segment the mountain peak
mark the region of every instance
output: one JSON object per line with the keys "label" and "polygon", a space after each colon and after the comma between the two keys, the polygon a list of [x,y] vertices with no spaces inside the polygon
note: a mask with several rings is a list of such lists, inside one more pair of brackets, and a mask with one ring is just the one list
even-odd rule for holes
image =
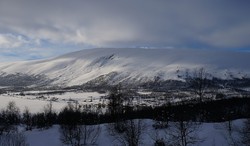
{"label": "mountain peak", "polygon": [[250,68],[250,53],[223,51],[197,50],[191,49],[153,49],[131,48],[99,48],[95,49],[88,49],[70,53],[57,57],[53,59],[36,61],[31,61],[11,63],[4,63],[0,64],[0,71],[6,74],[13,74],[20,73],[33,76],[38,75],[46,76],[49,79],[53,80],[52,85],[62,85],[66,86],[79,85],[101,78],[109,77],[109,83],[115,84],[121,82],[145,82],[150,80],[154,80],[156,76],[161,78],[163,80],[180,80],[179,76],[189,70],[191,71],[198,68],[204,68],[212,75],[219,78],[228,78],[230,74],[235,77],[240,78],[249,76]]}

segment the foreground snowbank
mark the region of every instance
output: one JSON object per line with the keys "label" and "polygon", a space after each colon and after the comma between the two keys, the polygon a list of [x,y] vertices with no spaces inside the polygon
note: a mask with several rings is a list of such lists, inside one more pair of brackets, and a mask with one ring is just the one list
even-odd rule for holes
{"label": "foreground snowbank", "polygon": [[[199,137],[200,141],[196,143],[193,145],[212,146],[210,145],[219,146],[227,146],[233,140],[237,140],[239,137],[239,129],[242,128],[244,120],[243,119],[239,119],[232,122],[232,137],[229,136],[227,129],[227,122],[219,123],[202,123],[197,131],[197,137]],[[25,134],[27,138],[28,143],[32,146],[61,146],[63,145],[60,140],[60,133],[59,131],[60,127],[59,125],[55,125],[51,128],[46,130],[40,130],[36,129],[31,131],[26,131]],[[152,126],[154,122],[151,120],[143,120],[144,123],[146,123],[146,128],[143,134],[142,139],[142,144],[140,145],[146,146],[150,146],[154,145],[153,134],[154,136],[155,130]],[[107,129],[107,124],[103,124],[99,126],[101,127],[101,132],[97,141],[97,145],[107,146],[114,145],[118,144],[113,137],[109,135],[109,133]],[[166,130],[160,130],[160,136],[158,137],[163,137],[164,139],[166,133],[164,131]],[[173,124],[175,123],[170,123],[170,128]]]}

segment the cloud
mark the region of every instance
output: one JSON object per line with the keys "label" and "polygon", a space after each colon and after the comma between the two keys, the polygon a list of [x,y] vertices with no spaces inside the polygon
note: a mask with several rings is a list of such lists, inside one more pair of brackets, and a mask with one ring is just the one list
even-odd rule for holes
{"label": "cloud", "polygon": [[21,35],[5,34],[0,34],[0,48],[16,48],[24,45],[29,43],[28,40],[27,40],[23,37]]}
{"label": "cloud", "polygon": [[203,41],[216,47],[225,47],[223,48],[229,47],[233,48],[242,47],[250,47],[249,39],[250,37],[250,28],[249,24],[238,24],[240,25],[236,27],[232,27],[224,28],[220,30],[218,30],[209,34],[205,37],[201,37],[201,41]]}
{"label": "cloud", "polygon": [[113,10],[109,11],[112,6],[101,7],[105,4],[87,1],[76,1],[73,3],[63,0],[57,3],[59,1],[43,1],[45,2],[27,0],[27,1],[17,2],[19,1],[6,1],[1,4],[1,14],[6,14],[7,16],[3,17],[0,23],[0,27],[3,29],[18,33],[27,36],[32,39],[41,39],[49,41],[53,43],[63,43],[86,44],[100,46],[108,44],[108,42],[113,41],[125,41],[134,39],[134,33],[135,31],[128,20],[119,17],[120,12],[113,12]]}
{"label": "cloud", "polygon": [[120,47],[143,46],[152,46],[156,47],[171,46],[175,48],[181,47],[214,48],[250,48],[250,43],[247,39],[250,38],[250,14],[250,10],[248,7],[250,3],[248,0],[237,1],[229,0],[191,0],[187,1],[183,0],[159,0],[155,1],[151,0],[76,0],[72,1],[66,0],[41,0],[0,0],[0,48],[27,48],[28,45],[31,48],[59,48],[65,46],[70,46],[79,47],[79,49],[91,47]]}
{"label": "cloud", "polygon": [[54,46],[47,48],[44,46],[40,46],[42,47],[31,47],[15,49],[0,49],[0,62],[9,62],[25,60],[34,60],[48,58],[56,57],[65,54],[63,53],[68,53],[70,52],[79,50],[79,48],[65,47],[56,47]]}

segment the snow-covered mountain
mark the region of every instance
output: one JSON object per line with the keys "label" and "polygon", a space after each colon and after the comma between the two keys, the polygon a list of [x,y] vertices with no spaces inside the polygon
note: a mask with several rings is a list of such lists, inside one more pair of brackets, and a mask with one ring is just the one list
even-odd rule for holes
{"label": "snow-covered mountain", "polygon": [[[220,51],[185,49],[141,49],[129,48],[119,49],[102,48],[98,49],[88,49],[63,55],[52,59],[35,61],[30,61],[6,63],[0,63],[0,72],[1,80],[10,78],[14,81],[25,80],[38,80],[33,83],[43,82],[43,84],[47,84],[65,86],[80,85],[91,81],[96,83],[104,81],[108,82],[110,84],[115,84],[120,82],[141,83],[154,80],[156,78],[163,80],[183,80],[179,77],[184,74],[187,70],[191,71],[200,68],[204,68],[209,73],[218,78],[250,78],[250,53],[242,52]],[[43,81],[47,79],[47,83]],[[8,80],[4,82],[10,82]]]}

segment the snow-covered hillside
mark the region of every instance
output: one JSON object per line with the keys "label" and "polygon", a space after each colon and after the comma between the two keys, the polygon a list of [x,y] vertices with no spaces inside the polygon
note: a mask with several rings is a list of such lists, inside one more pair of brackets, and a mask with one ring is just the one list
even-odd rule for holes
{"label": "snow-covered hillside", "polygon": [[17,74],[17,73],[31,76],[35,78],[39,75],[50,80],[53,85],[69,86],[76,85],[80,85],[89,81],[98,80],[96,81],[107,80],[111,85],[120,82],[135,82],[139,83],[154,80],[155,77],[165,80],[169,79],[176,80],[180,80],[179,75],[184,74],[187,70],[191,71],[198,68],[205,68],[207,72],[216,77],[225,78],[235,77],[239,78],[246,77],[250,77],[250,53],[242,52],[218,51],[183,49],[137,49],[133,48],[115,49],[102,48],[98,49],[88,49],[71,53],[51,59],[46,60],[5,63],[0,63],[0,76],[4,77],[10,74]]}

